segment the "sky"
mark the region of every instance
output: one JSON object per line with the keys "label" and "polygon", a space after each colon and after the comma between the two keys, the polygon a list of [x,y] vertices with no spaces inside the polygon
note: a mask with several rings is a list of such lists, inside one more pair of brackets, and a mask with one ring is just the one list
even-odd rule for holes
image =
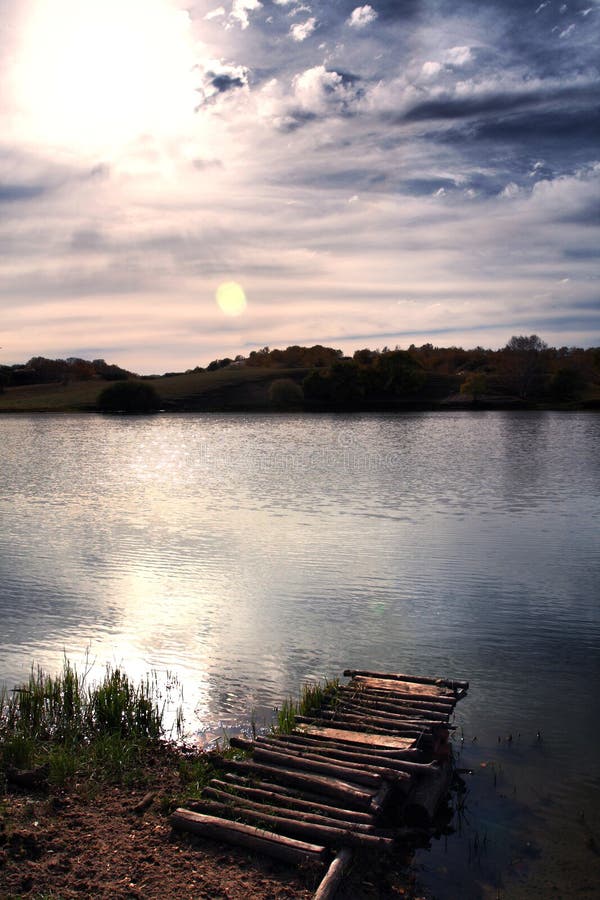
{"label": "sky", "polygon": [[515,334],[538,334],[552,346],[600,346],[600,0],[374,0],[372,4],[326,0],[208,0],[0,0],[0,361],[11,365],[36,356],[102,358],[143,374],[179,371],[262,347],[322,343],[352,353],[356,348],[417,345],[501,347]]}

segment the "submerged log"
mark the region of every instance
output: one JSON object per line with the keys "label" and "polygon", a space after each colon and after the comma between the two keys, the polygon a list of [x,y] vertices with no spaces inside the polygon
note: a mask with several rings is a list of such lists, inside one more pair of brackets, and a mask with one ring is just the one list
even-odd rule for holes
{"label": "submerged log", "polygon": [[352,808],[368,810],[374,792],[361,787],[355,783],[342,780],[337,778],[282,768],[274,766],[247,761],[237,761],[229,760],[222,763],[224,767],[232,768],[236,771],[244,772],[261,777],[265,776],[275,781],[318,794],[334,797],[343,800],[345,804]]}
{"label": "submerged log", "polygon": [[346,847],[340,851],[332,862],[325,876],[321,882],[312,900],[333,900],[352,859],[352,854],[350,848]]}
{"label": "submerged log", "polygon": [[285,789],[279,786],[274,786],[264,782],[253,782],[251,786],[246,780],[231,775],[228,777],[236,780],[224,782],[217,779],[212,779],[211,784],[226,789],[234,788],[237,794],[253,799],[269,802],[301,811],[312,811],[333,818],[342,820],[355,821],[365,824],[373,825],[375,821],[372,814],[355,810],[351,810],[317,801],[291,796],[291,792],[283,793]]}
{"label": "submerged log", "polygon": [[326,847],[276,834],[246,824],[233,822],[217,817],[194,812],[178,808],[170,817],[172,828],[192,832],[216,840],[238,845],[294,864],[323,862],[327,854]]}
{"label": "submerged log", "polygon": [[211,801],[196,801],[196,805],[205,808],[211,816],[215,814],[222,817],[232,815],[249,821],[259,823],[265,827],[275,829],[278,835],[284,834],[304,840],[317,841],[326,846],[341,846],[345,845],[356,846],[378,851],[391,850],[394,845],[393,839],[373,834],[367,834],[355,831],[351,828],[335,827],[320,825],[274,815],[244,807],[236,807]]}
{"label": "submerged log", "polygon": [[343,672],[345,677],[365,676],[372,678],[379,678],[389,680],[395,680],[419,684],[443,686],[452,689],[468,690],[469,682],[461,680],[452,680],[427,676],[417,676],[398,673],[385,673],[362,670],[348,669]]}

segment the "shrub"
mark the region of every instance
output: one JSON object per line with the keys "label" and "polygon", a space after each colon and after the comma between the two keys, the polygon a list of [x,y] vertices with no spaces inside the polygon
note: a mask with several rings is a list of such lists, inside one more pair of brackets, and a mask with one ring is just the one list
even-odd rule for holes
{"label": "shrub", "polygon": [[100,394],[97,401],[97,407],[100,412],[110,413],[144,414],[157,411],[161,404],[160,398],[152,385],[137,381],[119,381],[104,389]]}
{"label": "shrub", "polygon": [[271,405],[278,409],[284,409],[297,408],[303,405],[304,396],[302,388],[294,380],[287,378],[274,380],[270,386],[269,391],[269,401]]}

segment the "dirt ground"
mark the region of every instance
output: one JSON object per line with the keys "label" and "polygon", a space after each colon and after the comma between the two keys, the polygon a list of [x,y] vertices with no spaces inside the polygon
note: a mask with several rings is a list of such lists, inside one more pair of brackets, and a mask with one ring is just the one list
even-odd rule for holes
{"label": "dirt ground", "polygon": [[[27,898],[34,900],[68,900],[82,897],[155,900],[205,900],[277,900],[281,898],[311,899],[326,870],[322,867],[300,869],[226,845],[172,831],[168,818],[175,798],[182,797],[182,788],[177,770],[168,760],[160,761],[144,784],[134,788],[85,782],[34,794],[14,787],[0,794],[0,900]],[[371,900],[415,896],[402,863],[356,861],[339,896],[340,900]],[[150,792],[156,793],[151,804],[142,813],[133,809]]]}

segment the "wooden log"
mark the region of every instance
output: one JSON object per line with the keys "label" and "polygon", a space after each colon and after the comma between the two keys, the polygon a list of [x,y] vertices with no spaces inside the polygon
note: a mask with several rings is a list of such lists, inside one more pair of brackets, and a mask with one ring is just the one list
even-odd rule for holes
{"label": "wooden log", "polygon": [[336,697],[351,697],[367,701],[373,700],[391,704],[393,706],[403,706],[430,707],[440,712],[445,712],[456,707],[456,700],[452,697],[441,697],[436,694],[412,694],[408,691],[403,691],[399,681],[397,690],[379,690],[351,681],[350,683],[338,689]]}
{"label": "wooden log", "polygon": [[[363,833],[379,833],[374,824],[368,824],[349,818],[343,820],[304,810],[293,809],[268,801],[253,800],[243,796],[238,792],[232,793],[214,788],[209,785],[203,789],[201,800],[209,799],[225,805],[230,805],[232,809],[243,807],[268,814],[310,823],[340,828],[348,828]],[[186,803],[186,808],[201,810],[198,799],[196,798]]]}
{"label": "wooden log", "polygon": [[417,780],[407,799],[403,809],[403,816],[407,825],[425,828],[430,826],[434,818],[436,810],[449,790],[452,772],[451,764],[447,763],[438,767],[434,776],[430,778]]}
{"label": "wooden log", "polygon": [[358,703],[364,705],[372,706],[385,711],[399,714],[403,712],[423,714],[430,713],[447,718],[454,709],[454,705],[438,703],[431,701],[423,701],[416,699],[388,697],[381,694],[358,690],[342,689],[337,696],[344,702]]}
{"label": "wooden log", "polygon": [[[395,759],[403,759],[415,761],[420,761],[424,758],[424,754],[416,748],[400,749],[393,747],[375,745],[361,741],[356,742],[351,739],[340,739],[332,738],[319,734],[312,734],[305,730],[296,730],[285,736],[286,740],[300,743],[307,742],[318,744],[323,746],[348,750],[354,749],[358,752],[363,752],[367,754],[381,755]],[[299,728],[305,729],[311,727],[299,725]],[[400,741],[405,742],[405,738],[399,738]],[[364,734],[360,733],[359,737],[364,738]],[[334,729],[325,729],[329,731],[334,731]],[[347,736],[350,732],[344,732]],[[258,742],[262,738],[257,738]]]}
{"label": "wooden log", "polygon": [[273,829],[279,835],[285,835],[312,842],[318,841],[325,846],[356,846],[379,851],[390,851],[394,845],[393,839],[372,834],[368,834],[341,827],[332,827],[310,823],[268,814],[243,807],[236,807],[211,801],[197,801],[196,805],[201,806],[208,811],[207,814],[214,815],[224,818],[233,815],[249,822],[255,822],[266,828]]}
{"label": "wooden log", "polygon": [[419,694],[400,689],[379,689],[368,687],[362,683],[356,683],[352,682],[347,686],[346,690],[358,691],[366,696],[377,697],[390,702],[406,701],[411,703],[426,704],[431,704],[442,707],[445,709],[453,710],[456,705],[456,699],[453,697],[445,697],[438,695],[419,692]]}
{"label": "wooden log", "polygon": [[411,738],[394,735],[369,733],[351,728],[340,728],[336,726],[327,724],[319,720],[312,719],[296,726],[295,732],[328,739],[334,739],[341,743],[347,743],[380,748],[386,750],[405,751],[415,747],[415,741]]}
{"label": "wooden log", "polygon": [[455,690],[455,689],[468,690],[469,682],[462,680],[452,680],[427,676],[418,676],[396,673],[385,673],[362,670],[347,669],[343,673],[345,677],[365,676],[372,678],[377,678],[389,680],[395,680],[420,684],[442,686]]}
{"label": "wooden log", "polygon": [[255,748],[254,757],[257,761],[276,762],[279,757],[282,764],[297,766],[305,769],[301,762],[318,763],[321,767],[313,771],[320,771],[324,774],[338,774],[338,777],[350,777],[357,783],[377,787],[379,783],[371,777],[376,776],[380,779],[388,779],[397,783],[410,781],[410,777],[405,772],[401,772],[390,767],[375,765],[372,761],[368,762],[352,760],[346,762],[301,748],[285,745],[278,748],[267,745],[260,745]]}
{"label": "wooden log", "polygon": [[232,736],[229,739],[229,745],[234,748],[252,752],[254,748],[254,742],[248,739]]}
{"label": "wooden log", "polygon": [[369,810],[370,802],[374,792],[362,787],[355,783],[317,774],[310,774],[296,770],[281,768],[270,765],[246,761],[239,761],[227,760],[220,765],[229,768],[267,778],[291,786],[327,796],[331,796],[343,800],[348,807]]}
{"label": "wooden log", "polygon": [[392,786],[390,783],[384,782],[376,795],[372,798],[371,805],[371,810],[376,817],[379,817],[383,812],[392,795]]}
{"label": "wooden log", "polygon": [[356,676],[351,683],[353,685],[363,685],[369,688],[381,691],[388,691],[394,693],[403,693],[412,696],[433,696],[438,699],[446,699],[456,704],[456,696],[453,692],[443,687],[390,680],[378,679],[365,676]]}
{"label": "wooden log", "polygon": [[442,724],[447,726],[448,716],[428,713],[413,709],[397,711],[382,710],[372,704],[357,702],[339,702],[334,706],[325,708],[335,712],[339,711],[371,716],[394,722],[405,723],[412,726],[435,727]]}
{"label": "wooden log", "polygon": [[347,847],[341,849],[332,862],[326,874],[314,895],[313,900],[333,900],[334,897],[352,860],[352,851]]}
{"label": "wooden log", "polygon": [[312,811],[336,819],[359,822],[363,824],[374,825],[375,819],[370,813],[347,809],[320,802],[294,797],[288,793],[284,794],[280,786],[274,786],[264,782],[260,782],[251,786],[246,782],[236,776],[236,780],[224,782],[214,778],[209,784],[225,789],[233,787],[237,794],[253,799],[261,800],[301,811]]}
{"label": "wooden log", "polygon": [[[320,714],[312,719],[323,720],[327,722],[346,723],[353,725],[359,725],[374,733],[383,733],[396,734],[404,736],[412,736],[417,738],[426,733],[431,728],[420,728],[391,721],[372,716],[365,716],[343,712],[338,713],[326,710],[322,710]],[[301,723],[308,721],[310,717],[298,716],[295,720]]]}
{"label": "wooden log", "polygon": [[365,676],[355,676],[347,686],[360,687],[370,690],[395,694],[407,694],[411,697],[419,698],[428,697],[435,698],[436,702],[446,701],[456,704],[457,700],[454,692],[439,686],[427,685],[383,679],[378,679]]}
{"label": "wooden log", "polygon": [[261,746],[257,746],[254,751],[254,758],[259,762],[274,766],[297,769],[348,781],[378,789],[382,779],[381,775],[366,771],[334,764],[326,760],[322,761],[309,759],[305,756],[290,752],[282,753],[272,751]]}
{"label": "wooden log", "polygon": [[425,763],[420,763],[403,760],[396,760],[390,756],[386,756],[353,751],[347,748],[331,747],[308,740],[297,742],[263,738],[267,746],[284,749],[300,749],[309,753],[315,752],[323,757],[340,760],[344,762],[370,765],[402,772],[421,774],[425,774],[436,767],[433,762]]}
{"label": "wooden log", "polygon": [[271,856],[293,864],[323,862],[327,854],[326,847],[276,834],[242,823],[236,823],[213,816],[197,813],[179,808],[169,817],[173,828],[190,832],[219,841],[223,841]]}

